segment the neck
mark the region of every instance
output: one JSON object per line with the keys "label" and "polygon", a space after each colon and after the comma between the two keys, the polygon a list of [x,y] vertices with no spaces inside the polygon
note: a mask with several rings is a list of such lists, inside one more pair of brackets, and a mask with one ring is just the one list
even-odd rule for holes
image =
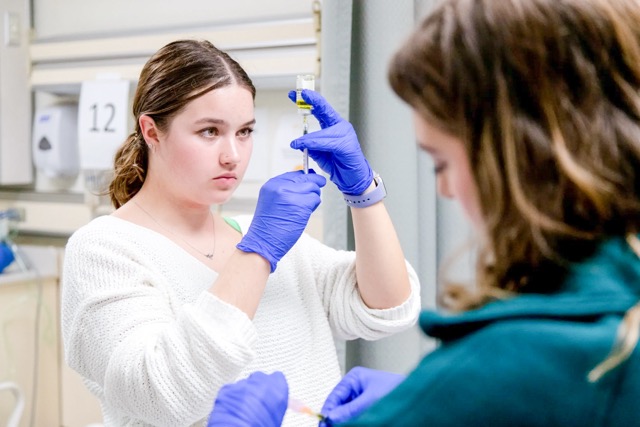
{"label": "neck", "polygon": [[158,197],[142,190],[130,200],[140,206],[149,213],[154,219],[162,224],[171,225],[174,229],[181,230],[185,233],[201,232],[203,227],[210,226],[212,212],[211,211],[211,206],[200,204],[190,203],[183,200],[178,200],[170,196],[166,196]]}
{"label": "neck", "polygon": [[[152,229],[154,229],[189,251],[192,251],[212,261],[215,251],[215,246],[216,242],[215,233],[215,218],[209,208],[205,210],[200,209],[194,212],[187,209],[177,211],[175,210],[164,210],[158,207],[152,208],[150,203],[146,205],[143,197],[136,196],[130,201],[142,214],[143,221],[148,223]],[[171,220],[172,216],[176,221]]]}

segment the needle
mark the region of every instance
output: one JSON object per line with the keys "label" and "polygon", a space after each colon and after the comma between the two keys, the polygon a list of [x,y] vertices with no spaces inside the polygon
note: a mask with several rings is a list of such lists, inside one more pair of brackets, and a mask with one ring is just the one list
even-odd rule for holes
{"label": "needle", "polygon": [[[305,174],[308,174],[309,169],[308,150],[307,148],[304,148],[303,153],[303,170]],[[303,135],[306,135],[308,132],[308,124],[307,117],[305,114],[303,117]]]}

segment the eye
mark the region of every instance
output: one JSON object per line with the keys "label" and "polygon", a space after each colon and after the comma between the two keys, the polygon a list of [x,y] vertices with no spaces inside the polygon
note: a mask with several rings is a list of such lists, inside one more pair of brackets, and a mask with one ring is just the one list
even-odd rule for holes
{"label": "eye", "polygon": [[434,174],[437,175],[444,171],[447,168],[447,164],[443,162],[440,162],[436,163],[433,170],[434,170]]}
{"label": "eye", "polygon": [[254,129],[252,128],[246,128],[242,129],[238,132],[239,136],[247,138],[246,137],[252,136],[251,135],[254,131]]}
{"label": "eye", "polygon": [[219,131],[218,129],[214,127],[209,127],[211,128],[206,128],[200,131],[200,135],[206,138],[211,138],[215,137],[219,135]]}

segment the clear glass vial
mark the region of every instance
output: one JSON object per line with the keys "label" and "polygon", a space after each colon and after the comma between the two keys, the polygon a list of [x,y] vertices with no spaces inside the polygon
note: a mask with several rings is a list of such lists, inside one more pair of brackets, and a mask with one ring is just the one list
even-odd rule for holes
{"label": "clear glass vial", "polygon": [[296,104],[298,108],[298,112],[301,114],[306,115],[310,114],[312,106],[306,103],[303,99],[301,95],[302,90],[305,89],[315,90],[315,76],[312,74],[305,74],[301,75],[297,75],[296,80]]}

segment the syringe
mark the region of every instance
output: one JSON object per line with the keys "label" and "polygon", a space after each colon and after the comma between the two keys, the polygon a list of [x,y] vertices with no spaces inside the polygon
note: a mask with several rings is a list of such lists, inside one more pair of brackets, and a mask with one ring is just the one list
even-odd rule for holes
{"label": "syringe", "polygon": [[[298,75],[296,79],[296,104],[298,108],[298,112],[303,118],[303,135],[308,134],[308,122],[307,117],[311,114],[312,106],[305,102],[301,95],[302,90],[305,89],[315,90],[315,76],[312,74],[307,74],[303,75]],[[309,168],[308,155],[308,149],[303,149],[303,170],[305,174],[308,173]]]}
{"label": "syringe", "polygon": [[290,396],[288,403],[288,409],[292,410],[296,412],[304,414],[309,415],[321,421],[325,419],[323,415],[314,411],[307,406],[299,400]]}

